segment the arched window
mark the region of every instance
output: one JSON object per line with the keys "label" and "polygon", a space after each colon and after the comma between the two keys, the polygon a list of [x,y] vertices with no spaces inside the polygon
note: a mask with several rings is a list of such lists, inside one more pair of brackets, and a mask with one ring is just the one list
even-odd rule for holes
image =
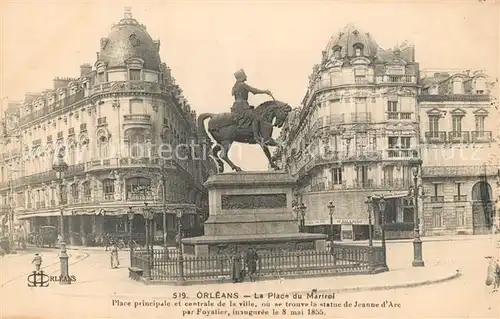
{"label": "arched window", "polygon": [[38,155],[34,157],[33,163],[34,169],[34,173],[38,173],[41,172],[40,159],[40,158]]}
{"label": "arched window", "polygon": [[101,159],[105,159],[109,158],[109,143],[108,139],[104,136],[101,136],[99,139],[98,146],[99,158]]}
{"label": "arched window", "polygon": [[151,200],[152,198],[151,187],[151,183],[150,179],[138,177],[136,178],[131,178],[126,181],[126,189],[127,195],[126,193],[127,200]]}
{"label": "arched window", "polygon": [[88,144],[86,144],[82,146],[80,150],[81,153],[80,156],[82,163],[85,163],[89,161],[89,151]]}
{"label": "arched window", "polygon": [[103,185],[104,199],[107,200],[113,200],[114,198],[115,189],[114,184],[114,180],[110,179],[106,179],[103,181]]}
{"label": "arched window", "polygon": [[353,45],[354,53],[355,56],[358,57],[363,56],[363,45],[361,43],[357,43]]}
{"label": "arched window", "polygon": [[89,202],[91,199],[91,189],[89,180],[82,183],[83,189],[83,200],[87,202]]}
{"label": "arched window", "polygon": [[475,86],[476,94],[484,94],[486,89],[486,82],[484,77],[477,77],[475,82]]}
{"label": "arched window", "polygon": [[71,195],[73,203],[75,203],[79,202],[79,192],[78,185],[77,183],[73,183],[71,186]]}

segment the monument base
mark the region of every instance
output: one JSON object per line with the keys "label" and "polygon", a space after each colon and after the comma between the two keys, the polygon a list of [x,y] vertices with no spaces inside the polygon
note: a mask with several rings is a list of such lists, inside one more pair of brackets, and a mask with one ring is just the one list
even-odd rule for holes
{"label": "monument base", "polygon": [[262,234],[231,236],[202,236],[182,239],[183,249],[186,254],[197,256],[222,255],[231,255],[247,251],[249,248],[253,248],[260,252],[266,251],[272,253],[290,252],[307,250],[326,251],[326,235],[322,234],[296,233],[289,234]]}

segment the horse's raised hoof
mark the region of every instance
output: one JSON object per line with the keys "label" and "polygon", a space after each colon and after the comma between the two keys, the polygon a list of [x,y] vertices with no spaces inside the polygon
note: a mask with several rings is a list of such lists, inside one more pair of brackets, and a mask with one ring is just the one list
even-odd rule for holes
{"label": "horse's raised hoof", "polygon": [[242,169],[239,167],[235,167],[233,170],[237,172],[242,172]]}

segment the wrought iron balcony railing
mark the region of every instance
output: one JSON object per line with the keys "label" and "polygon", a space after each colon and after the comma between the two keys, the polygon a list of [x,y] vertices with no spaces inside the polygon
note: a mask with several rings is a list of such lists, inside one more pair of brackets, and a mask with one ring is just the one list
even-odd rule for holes
{"label": "wrought iron balcony railing", "polygon": [[445,143],[447,139],[446,138],[446,132],[442,131],[427,131],[429,132],[425,132],[425,136],[427,144],[428,143]]}
{"label": "wrought iron balcony railing", "polygon": [[351,121],[354,123],[370,123],[372,119],[371,118],[371,112],[360,112],[356,113],[351,113]]}
{"label": "wrought iron balcony railing", "polygon": [[492,132],[490,131],[472,131],[471,134],[471,138],[472,142],[491,142],[492,140]]}
{"label": "wrought iron balcony railing", "polygon": [[435,203],[444,202],[444,196],[430,196],[430,199],[431,203]]}
{"label": "wrought iron balcony railing", "polygon": [[470,141],[469,136],[469,132],[465,131],[450,131],[452,132],[448,132],[448,141],[452,143],[467,143]]}
{"label": "wrought iron balcony railing", "polygon": [[463,202],[467,201],[467,195],[454,195],[454,201],[457,202]]}

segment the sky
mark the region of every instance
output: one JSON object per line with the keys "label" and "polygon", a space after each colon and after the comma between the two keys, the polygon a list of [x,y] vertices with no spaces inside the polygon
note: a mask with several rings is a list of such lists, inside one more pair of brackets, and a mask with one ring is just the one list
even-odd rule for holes
{"label": "sky", "polygon": [[[499,35],[499,12],[500,4],[499,0],[435,1],[271,1],[208,1],[74,1],[0,1],[0,97],[6,97],[10,100],[22,100],[25,92],[38,92],[52,87],[53,77],[79,77],[79,66],[84,63],[94,64],[101,37],[107,36],[112,23],[121,20],[126,6],[132,7],[132,14],[140,23],[144,24],[152,37],[161,41],[160,57],[168,65],[190,104],[198,112],[227,112],[232,104],[231,88],[234,81],[233,74],[238,68],[245,68],[250,85],[263,89],[269,89],[277,99],[298,107],[305,93],[313,65],[320,62],[321,54],[331,37],[337,34],[348,23],[354,24],[360,31],[369,32],[382,48],[391,48],[405,40],[416,47],[416,57],[421,69],[484,69],[494,78],[498,77]],[[258,146],[236,145],[230,154],[236,164],[247,170],[267,170],[267,161]],[[251,97],[250,103],[254,105],[264,101],[264,96]]]}

